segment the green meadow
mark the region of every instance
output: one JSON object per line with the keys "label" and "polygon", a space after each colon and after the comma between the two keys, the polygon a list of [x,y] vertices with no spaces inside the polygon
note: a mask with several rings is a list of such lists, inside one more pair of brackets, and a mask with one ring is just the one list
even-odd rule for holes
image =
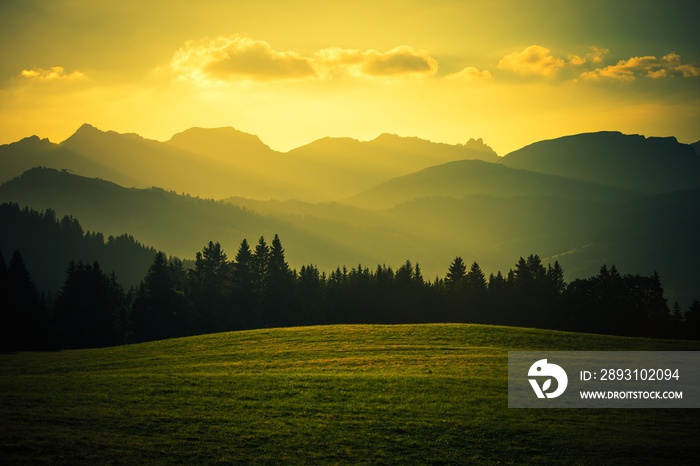
{"label": "green meadow", "polygon": [[507,404],[507,352],[514,350],[700,350],[700,342],[615,337],[518,328],[476,325],[434,324],[428,325],[350,325],[268,329],[207,335],[101,349],[0,355],[0,464],[229,464],[233,463],[376,464],[699,464],[700,410],[618,409],[508,409]]}

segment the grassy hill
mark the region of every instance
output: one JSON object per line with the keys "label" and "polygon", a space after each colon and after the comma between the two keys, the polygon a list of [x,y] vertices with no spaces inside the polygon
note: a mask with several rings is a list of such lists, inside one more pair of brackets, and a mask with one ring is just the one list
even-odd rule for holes
{"label": "grassy hill", "polygon": [[512,350],[700,350],[700,343],[615,337],[504,327],[447,324],[439,325],[309,327],[260,330],[209,335],[104,349],[0,355],[0,462],[7,464],[37,463],[56,464],[96,463],[133,464],[290,463],[397,464],[588,464],[697,464],[696,434],[700,429],[700,417],[695,410],[624,409],[520,410],[507,408],[507,351]]}

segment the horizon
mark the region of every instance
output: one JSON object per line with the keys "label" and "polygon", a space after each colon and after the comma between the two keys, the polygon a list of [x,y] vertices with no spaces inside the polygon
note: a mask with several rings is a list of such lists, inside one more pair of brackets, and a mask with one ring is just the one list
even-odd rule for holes
{"label": "horizon", "polygon": [[513,0],[494,2],[361,2],[350,5],[274,2],[252,5],[223,4],[212,1],[166,8],[127,0],[116,5],[82,4],[61,0],[54,2],[9,2],[0,7],[0,35],[8,45],[0,71],[0,144],[8,144],[33,134],[54,141],[63,141],[84,122],[120,133],[135,133],[158,142],[191,127],[230,127],[257,136],[274,150],[285,152],[325,137],[348,137],[364,142],[386,133],[451,145],[481,138],[500,155],[533,143],[569,135],[612,130],[651,137],[674,137],[687,145],[700,140],[696,124],[700,117],[700,50],[700,34],[693,23],[700,6],[681,3],[597,2],[580,5],[544,1],[525,7]]}
{"label": "horizon", "polygon": [[0,146],[17,143],[25,139],[36,138],[48,141],[53,144],[63,144],[85,126],[90,127],[102,133],[115,133],[121,135],[135,135],[144,139],[162,143],[166,143],[176,136],[191,130],[213,130],[230,129],[258,138],[262,144],[279,153],[288,153],[292,151],[325,139],[348,139],[363,143],[371,142],[383,136],[392,136],[404,139],[411,139],[416,138],[433,144],[460,145],[465,145],[472,140],[477,141],[481,140],[484,145],[492,149],[498,157],[502,158],[511,153],[534,144],[568,137],[588,134],[611,133],[619,133],[626,136],[640,136],[646,139],[655,138],[672,138],[682,144],[690,145],[700,142],[700,140],[683,141],[675,135],[656,135],[633,133],[627,133],[612,129],[607,129],[577,133],[564,134],[540,140],[534,140],[507,152],[500,153],[494,149],[492,143],[481,137],[471,137],[461,142],[452,143],[432,140],[413,135],[406,135],[387,132],[380,132],[374,136],[366,139],[340,135],[336,136],[323,136],[284,150],[276,148],[263,139],[260,135],[243,131],[233,126],[206,127],[194,126],[173,132],[170,136],[159,139],[152,138],[136,132],[123,132],[98,127],[92,123],[84,122],[66,136],[59,140],[53,140],[40,134],[33,134],[24,136],[16,140],[5,143],[0,143]]}

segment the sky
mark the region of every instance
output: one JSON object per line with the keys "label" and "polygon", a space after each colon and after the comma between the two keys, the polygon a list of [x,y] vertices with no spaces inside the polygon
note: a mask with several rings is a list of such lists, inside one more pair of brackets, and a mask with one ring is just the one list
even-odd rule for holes
{"label": "sky", "polygon": [[700,3],[684,1],[614,0],[577,2],[540,0],[320,1],[265,0],[251,1],[200,0],[196,2],[180,0],[161,1],[3,0],[0,4],[0,145],[33,135],[59,142],[69,137],[82,124],[163,141],[190,127],[231,127],[257,135],[273,149],[286,151],[326,136],[369,140],[385,132],[454,144],[482,137],[500,156],[538,140],[607,129],[649,136],[675,136],[685,144],[700,140]]}

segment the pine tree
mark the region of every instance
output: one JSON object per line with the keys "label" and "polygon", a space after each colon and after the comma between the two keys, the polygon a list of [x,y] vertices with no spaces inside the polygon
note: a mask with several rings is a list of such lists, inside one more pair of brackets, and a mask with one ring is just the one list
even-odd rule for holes
{"label": "pine tree", "polygon": [[253,256],[248,243],[246,239],[243,239],[237,252],[234,261],[234,266],[233,270],[235,278],[235,282],[237,283],[237,291],[241,291],[244,289],[249,289],[251,285],[252,270],[253,260]]}
{"label": "pine tree", "polygon": [[192,305],[183,293],[176,290],[166,256],[163,252],[157,252],[146,276],[136,292],[129,318],[129,331],[128,340],[133,342],[154,340],[186,335],[199,332],[199,324]]}
{"label": "pine tree", "polygon": [[671,315],[671,338],[684,338],[684,328],[685,320],[680,306],[677,300],[674,304],[673,309]]}
{"label": "pine tree", "polygon": [[462,258],[458,256],[450,265],[445,280],[446,317],[449,322],[463,322],[467,321],[466,308],[467,307],[466,300],[467,293],[466,288],[466,266]]}
{"label": "pine tree", "polygon": [[15,250],[7,266],[5,284],[6,292],[2,297],[2,316],[3,338],[0,344],[4,350],[27,350],[36,349],[40,343],[37,339],[40,327],[41,305],[39,294],[20,252]]}
{"label": "pine tree", "polygon": [[189,282],[189,297],[203,319],[204,331],[209,332],[225,331],[233,329],[232,300],[231,294],[232,290],[231,283],[231,267],[228,261],[227,256],[220,244],[209,241],[202,251],[196,254],[195,267],[190,273]]}
{"label": "pine tree", "polygon": [[690,307],[685,314],[685,321],[684,325],[686,334],[688,338],[696,340],[700,340],[700,300],[694,300]]}
{"label": "pine tree", "polygon": [[425,284],[425,281],[422,274],[422,271],[419,264],[417,262],[415,268],[415,269],[413,277],[414,282],[418,285],[421,286]]}
{"label": "pine tree", "polygon": [[543,315],[544,322],[548,328],[561,328],[565,323],[565,318],[562,311],[562,297],[566,288],[566,283],[564,279],[564,271],[557,260],[554,265],[548,265],[546,274],[547,286],[547,293],[545,307]]}
{"label": "pine tree", "polygon": [[10,296],[10,284],[7,265],[1,251],[0,254],[0,319],[1,323],[0,328],[0,351],[9,350],[13,350],[14,343],[10,343],[16,330],[17,320],[15,309]]}
{"label": "pine tree", "polygon": [[462,258],[458,256],[454,260],[450,265],[446,276],[445,283],[448,290],[454,290],[463,286],[466,278],[466,266]]}
{"label": "pine tree", "polygon": [[126,303],[126,298],[114,274],[110,277],[103,273],[98,263],[86,264],[81,262],[75,263],[71,261],[67,271],[64,284],[57,297],[55,308],[56,323],[61,328],[63,337],[62,346],[70,348],[90,348],[115,345],[122,342]]}
{"label": "pine tree", "polygon": [[270,325],[279,326],[292,325],[298,320],[294,300],[294,285],[295,277],[286,261],[284,249],[278,235],[276,234],[271,244],[269,251],[269,257],[267,267],[266,300],[266,308],[268,320]]}
{"label": "pine tree", "polygon": [[499,270],[496,275],[491,274],[489,278],[488,288],[488,307],[492,311],[488,321],[495,324],[503,324],[507,323],[511,312],[512,303],[511,296],[511,287],[508,281]]}
{"label": "pine tree", "polygon": [[237,311],[236,320],[234,324],[236,328],[250,328],[260,324],[256,319],[256,310],[257,304],[255,298],[254,271],[254,258],[246,239],[243,239],[235,256],[232,271],[232,288],[233,304]]}
{"label": "pine tree", "polygon": [[566,288],[566,283],[564,277],[564,272],[558,261],[555,261],[554,266],[549,265],[547,271],[547,277],[552,295],[553,297],[557,298],[561,296],[564,292]]}
{"label": "pine tree", "polygon": [[549,286],[545,269],[538,255],[531,255],[526,259],[521,257],[517,263],[514,273],[514,303],[516,310],[513,323],[517,325],[530,326],[543,326],[547,319],[544,314],[547,304],[547,298]]}
{"label": "pine tree", "polygon": [[0,301],[1,299],[4,307],[8,304],[5,301],[7,298],[9,290],[7,264],[4,257],[0,251]]}
{"label": "pine tree", "polygon": [[487,305],[487,285],[486,278],[478,263],[474,261],[471,267],[465,278],[466,288],[466,317],[468,321],[483,323],[487,321],[488,315],[486,307]]}
{"label": "pine tree", "polygon": [[326,312],[325,295],[325,277],[321,274],[316,266],[309,265],[301,267],[297,280],[297,288],[299,292],[300,306],[301,313],[299,317],[301,325],[324,324],[328,323]]}
{"label": "pine tree", "polygon": [[187,272],[181,259],[174,257],[169,257],[168,264],[169,272],[171,276],[175,290],[179,291],[184,293],[187,288]]}
{"label": "pine tree", "polygon": [[252,259],[252,267],[253,289],[258,303],[262,303],[267,293],[268,270],[270,257],[270,249],[262,235],[259,239],[254,251]]}

